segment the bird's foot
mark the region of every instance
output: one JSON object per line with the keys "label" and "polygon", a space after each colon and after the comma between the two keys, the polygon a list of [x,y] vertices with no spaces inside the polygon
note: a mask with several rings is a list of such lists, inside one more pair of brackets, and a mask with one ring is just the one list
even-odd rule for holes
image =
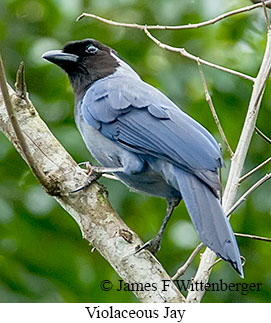
{"label": "bird's foot", "polygon": [[152,239],[148,241],[142,246],[138,249],[136,251],[134,254],[136,254],[145,249],[149,250],[154,256],[160,249],[161,243],[161,237],[159,236],[157,236]]}
{"label": "bird's foot", "polygon": [[[94,166],[88,161],[84,162],[80,162],[78,165],[83,171],[84,172],[87,174],[91,173],[91,171]],[[85,168],[80,167],[82,166]]]}
{"label": "bird's foot", "polygon": [[85,184],[79,187],[72,191],[72,193],[75,193],[86,188],[91,185],[94,181],[96,181],[102,176],[103,172],[100,167],[94,166],[89,163],[91,162],[84,162],[77,164],[80,166],[84,165],[86,168],[85,170],[88,176],[88,178]]}

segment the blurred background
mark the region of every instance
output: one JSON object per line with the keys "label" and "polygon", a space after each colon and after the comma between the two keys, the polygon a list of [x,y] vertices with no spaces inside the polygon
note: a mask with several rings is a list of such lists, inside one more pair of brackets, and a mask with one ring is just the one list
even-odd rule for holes
{"label": "blurred background", "polygon": [[[13,85],[19,63],[23,60],[26,66],[26,78],[30,97],[36,108],[51,130],[77,162],[92,160],[75,126],[73,116],[73,94],[67,78],[61,69],[41,59],[42,53],[52,49],[61,49],[67,41],[81,39],[88,37],[95,38],[114,48],[145,80],[161,90],[186,112],[205,126],[222,145],[225,164],[222,173],[224,186],[229,169],[230,160],[204,97],[203,88],[196,63],[178,55],[161,49],[149,40],[142,31],[106,25],[89,18],[76,22],[76,18],[84,11],[122,22],[169,25],[195,23],[212,18],[227,11],[251,4],[249,0],[166,0],[11,0],[0,0],[0,48],[3,58],[9,83]],[[138,302],[131,292],[102,291],[99,283],[108,278],[116,286],[120,278],[106,261],[96,252],[90,253],[91,247],[82,238],[78,227],[72,218],[49,196],[45,193],[17,152],[5,137],[0,132],[0,302]],[[231,17],[216,24],[196,30],[176,31],[153,31],[154,35],[167,44],[185,48],[190,52],[212,62],[255,76],[259,68],[266,42],[266,25],[262,10],[258,9],[251,12]],[[237,292],[207,292],[202,302],[269,302],[271,298],[271,274],[270,270],[271,244],[245,238],[237,238],[241,253],[246,258],[245,279],[241,280],[228,263],[221,261],[213,269],[210,282],[215,282],[222,278],[226,282],[262,283],[261,292],[251,292],[245,296]],[[238,77],[203,66],[204,71],[214,104],[231,146],[235,149],[240,134],[251,92],[252,84]],[[110,202],[130,227],[145,241],[153,237],[160,226],[166,207],[165,201],[132,193],[122,183],[101,179],[108,189]],[[175,211],[165,233],[161,249],[157,257],[171,276],[187,258],[199,242],[183,203]],[[234,231],[270,237],[271,227],[271,185],[270,180],[252,194],[234,213],[231,220]],[[254,133],[243,173],[248,171],[270,156],[270,145]],[[257,125],[270,138],[271,85],[269,79]],[[269,163],[240,186],[239,196],[270,169]],[[189,279],[195,274],[199,261],[199,254],[182,278]]]}

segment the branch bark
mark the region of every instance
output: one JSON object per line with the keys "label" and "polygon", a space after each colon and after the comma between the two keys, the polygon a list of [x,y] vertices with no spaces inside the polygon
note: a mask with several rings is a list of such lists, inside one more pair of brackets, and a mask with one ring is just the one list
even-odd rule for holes
{"label": "branch bark", "polygon": [[[135,249],[142,243],[138,236],[127,226],[109,204],[106,193],[103,187],[97,183],[75,194],[70,192],[87,180],[87,176],[51,133],[47,126],[41,119],[29,100],[23,99],[9,86],[8,91],[12,103],[13,115],[16,119],[20,130],[35,166],[28,164],[32,170],[38,169],[38,173],[45,179],[42,184],[47,193],[54,197],[57,202],[71,215],[80,227],[83,238],[87,239],[95,248],[111,265],[125,282],[132,283],[153,284],[157,286],[157,291],[135,291],[134,293],[141,302],[185,302],[185,299],[162,266],[150,252],[146,251],[134,256]],[[29,163],[12,125],[4,103],[2,90],[0,92],[0,129],[12,143],[25,161]],[[165,279],[171,283],[166,291],[162,290],[161,281]]]}

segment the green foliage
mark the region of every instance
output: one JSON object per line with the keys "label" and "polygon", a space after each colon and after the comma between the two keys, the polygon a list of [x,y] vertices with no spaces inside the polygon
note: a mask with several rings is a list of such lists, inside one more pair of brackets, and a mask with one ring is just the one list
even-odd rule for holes
{"label": "green foliage", "polygon": [[[96,38],[114,48],[144,79],[160,89],[188,113],[211,131],[218,141],[222,142],[204,96],[202,85],[196,63],[175,54],[164,51],[151,42],[142,31],[109,26],[87,18],[75,23],[75,18],[83,12],[89,12],[120,21],[154,24],[180,24],[197,22],[212,18],[219,14],[250,3],[244,0],[221,1],[159,0],[154,1],[140,0],[45,0],[0,0],[0,38],[1,50],[10,84],[14,83],[16,71],[20,62],[25,60],[27,85],[33,103],[54,134],[77,161],[92,160],[74,124],[73,115],[73,95],[66,76],[60,69],[42,60],[40,54],[51,49],[60,49],[68,41],[89,37]],[[105,260],[96,252],[90,253],[91,246],[83,239],[76,224],[51,197],[47,196],[13,147],[4,136],[0,135],[0,302],[135,302],[135,298],[130,292],[102,291],[99,283],[107,278],[117,285],[119,277]],[[156,31],[152,33],[165,43],[185,48],[192,53],[212,62],[238,70],[254,76],[257,72],[262,58],[266,36],[266,28],[262,10],[258,10],[230,18],[213,25],[195,30],[179,31]],[[251,92],[250,82],[214,69],[203,67],[213,101],[231,146],[235,148],[240,134]],[[154,236],[160,225],[165,209],[165,201],[132,193],[120,183],[102,179],[109,191],[109,197],[114,207],[122,216],[126,222],[145,241]],[[245,296],[232,292],[210,292],[205,295],[204,302],[265,302],[271,299],[270,247],[268,243],[242,238],[238,238],[241,254],[246,258],[245,273],[245,282],[263,283],[261,292],[252,292]],[[185,208],[182,203],[177,209],[167,229],[158,258],[170,274],[174,274],[199,242]],[[235,231],[266,236],[270,236],[271,226],[270,197],[271,182],[265,184],[252,194],[242,206],[238,208],[232,217],[231,222]],[[244,173],[270,156],[270,146],[255,133],[245,166]],[[269,81],[258,120],[259,128],[270,136],[271,91]],[[227,262],[221,261],[213,270],[211,281],[215,282],[222,278],[226,282],[242,282]],[[270,165],[257,172],[240,187],[240,194],[270,169]],[[229,157],[222,143],[226,166],[222,171],[224,185],[229,168]],[[199,255],[183,278],[188,279],[193,276],[199,262]]]}

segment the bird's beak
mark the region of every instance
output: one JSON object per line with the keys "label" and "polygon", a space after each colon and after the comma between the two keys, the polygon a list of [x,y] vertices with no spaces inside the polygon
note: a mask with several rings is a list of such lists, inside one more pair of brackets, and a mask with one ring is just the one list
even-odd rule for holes
{"label": "bird's beak", "polygon": [[67,63],[77,63],[79,58],[77,55],[68,53],[65,53],[60,50],[54,50],[46,52],[41,57],[57,65],[62,66]]}

